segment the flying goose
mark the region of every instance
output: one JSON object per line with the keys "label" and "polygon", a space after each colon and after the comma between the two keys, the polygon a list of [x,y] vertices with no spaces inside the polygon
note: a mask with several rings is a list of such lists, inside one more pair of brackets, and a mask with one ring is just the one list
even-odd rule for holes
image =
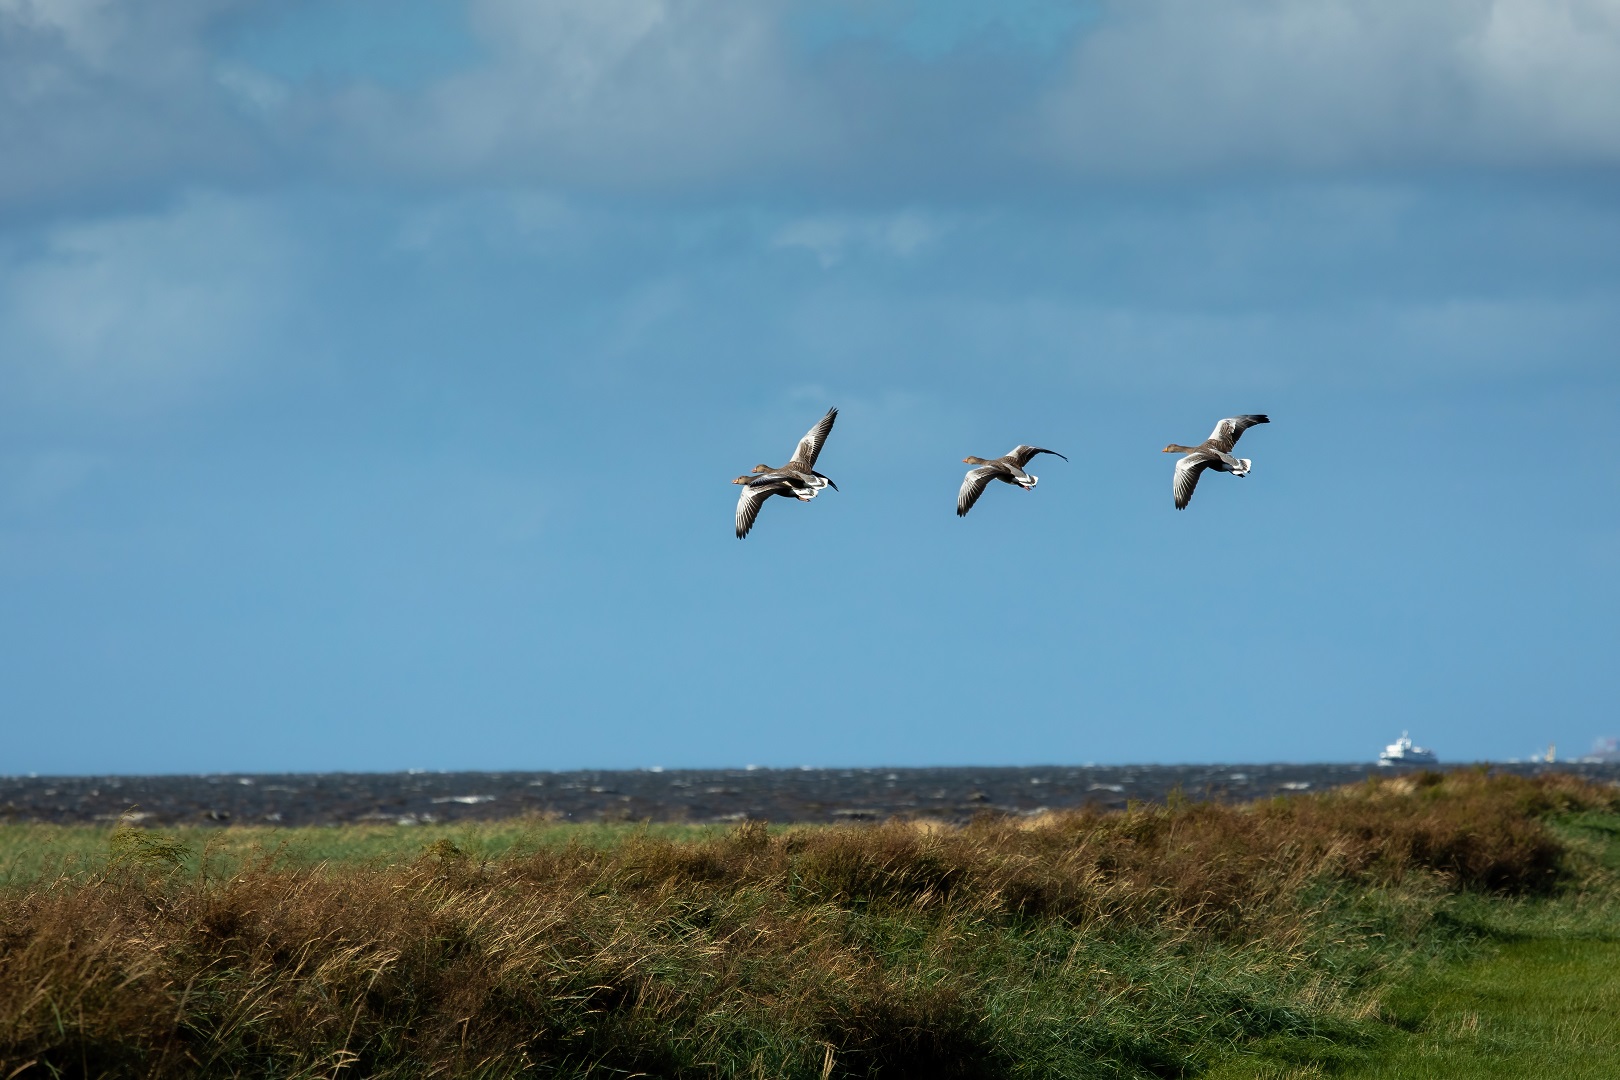
{"label": "flying goose", "polygon": [[966,515],[982,494],[992,479],[1019,486],[1028,491],[1036,486],[1039,478],[1024,472],[1024,467],[1038,454],[1050,454],[1068,460],[1065,456],[1054,451],[1020,444],[1007,454],[997,459],[989,460],[974,456],[965,457],[962,462],[979,466],[967,472],[958,494],[957,514],[960,518]]}
{"label": "flying goose", "polygon": [[739,498],[736,514],[736,534],[739,539],[745,538],[757,517],[764,500],[773,495],[791,496],[807,502],[826,486],[838,491],[836,484],[814,468],[821,449],[836,420],[837,408],[831,408],[799,442],[791,459],[778,469],[760,463],[748,474],[735,478],[732,483],[746,486]]}
{"label": "flying goose", "polygon": [[1165,453],[1181,453],[1185,455],[1176,464],[1173,480],[1173,495],[1177,510],[1185,509],[1192,496],[1200,475],[1207,468],[1241,477],[1247,475],[1253,462],[1249,459],[1235,457],[1231,452],[1244,431],[1255,425],[1269,423],[1269,417],[1262,414],[1248,414],[1220,420],[1207,440],[1195,447],[1171,444],[1164,448]]}
{"label": "flying goose", "polygon": [[830,485],[836,492],[837,486],[829,478],[815,471],[814,467],[823,445],[835,422],[838,410],[834,407],[830,409],[799,442],[791,459],[781,467],[773,468],[764,464],[757,464],[752,471],[755,477],[787,478],[812,489],[813,494]]}

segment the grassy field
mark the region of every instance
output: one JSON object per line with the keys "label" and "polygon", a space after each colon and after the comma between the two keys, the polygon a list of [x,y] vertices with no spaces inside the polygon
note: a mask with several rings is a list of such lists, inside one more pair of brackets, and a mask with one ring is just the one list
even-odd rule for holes
{"label": "grassy field", "polygon": [[174,835],[20,825],[0,830],[0,1076],[270,1076],[1281,1077],[1620,1076],[1611,971],[1620,943],[1620,792],[1554,776],[1535,780],[1457,773],[1369,783],[1340,791],[1234,807],[1187,803],[944,828],[904,823],[795,829],[498,824],[455,827],[203,831]]}
{"label": "grassy field", "polygon": [[1402,990],[1391,998],[1392,1014],[1415,1034],[1351,1074],[1371,1080],[1420,1080],[1431,1076],[1511,1080],[1539,1076],[1573,1080],[1613,1080],[1620,1071],[1620,942],[1548,939],[1507,943],[1488,958],[1452,970],[1420,987]]}
{"label": "grassy field", "polygon": [[1249,1048],[1206,1073],[1209,1078],[1341,1078],[1351,1080],[1508,1080],[1539,1076],[1561,1080],[1607,1080],[1620,1074],[1620,923],[1620,813],[1583,813],[1551,815],[1546,824],[1569,849],[1572,873],[1563,886],[1546,895],[1524,897],[1487,893],[1459,893],[1434,912],[1449,946],[1434,961],[1412,966],[1390,978],[1368,1002],[1376,1002],[1375,1022],[1341,1045],[1320,1046],[1305,1040],[1280,1039]]}
{"label": "grassy field", "polygon": [[[179,828],[164,833],[186,849],[185,867],[199,873],[205,857],[211,873],[217,875],[270,858],[279,867],[378,867],[416,861],[425,850],[445,840],[475,860],[488,861],[570,844],[595,848],[612,846],[634,837],[687,841],[719,838],[733,830],[731,826],[668,824],[568,824],[520,820],[514,821],[402,827],[390,824],[289,828],[258,826],[215,828]],[[109,841],[116,829],[110,825],[63,826],[32,824],[0,824],[0,887],[26,886],[46,878],[105,868],[110,854]]]}

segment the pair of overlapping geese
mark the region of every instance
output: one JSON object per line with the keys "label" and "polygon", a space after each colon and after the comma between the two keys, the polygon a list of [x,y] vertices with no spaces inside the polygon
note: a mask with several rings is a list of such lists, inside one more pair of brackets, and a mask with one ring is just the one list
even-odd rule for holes
{"label": "pair of overlapping geese", "polygon": [[[816,461],[837,417],[837,408],[831,408],[799,442],[792,458],[780,468],[757,464],[751,473],[736,477],[732,483],[744,486],[736,508],[736,535],[740,540],[748,535],[765,501],[772,496],[790,497],[807,502],[828,486],[838,491],[836,484],[815,469]],[[1252,461],[1231,454],[1243,432],[1254,425],[1270,423],[1267,415],[1249,414],[1221,419],[1208,439],[1196,446],[1169,444],[1163,451],[1183,454],[1176,464],[1173,480],[1173,497],[1177,510],[1186,509],[1202,472],[1209,469],[1242,477],[1249,473]],[[1022,444],[997,459],[968,456],[962,462],[975,466],[967,472],[957,496],[957,516],[966,516],[993,479],[1031,491],[1039,480],[1024,469],[1037,454],[1050,454],[1068,460],[1056,451]]]}

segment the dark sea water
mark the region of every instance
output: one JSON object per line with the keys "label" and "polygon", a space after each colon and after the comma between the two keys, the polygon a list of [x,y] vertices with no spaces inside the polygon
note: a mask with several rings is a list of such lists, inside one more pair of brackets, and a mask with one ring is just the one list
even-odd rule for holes
{"label": "dark sea water", "polygon": [[[131,810],[143,824],[227,824],[332,825],[350,823],[420,823],[544,816],[569,821],[731,822],[751,818],[783,823],[877,820],[898,816],[964,821],[982,813],[1027,814],[1047,809],[1125,806],[1128,801],[1162,801],[1177,788],[1188,798],[1235,801],[1321,790],[1396,771],[1369,764],[1266,764],[1242,765],[665,770],[546,772],[450,772],[54,777],[0,777],[0,822],[110,822]],[[1552,769],[1620,783],[1620,764],[1492,764],[1492,770],[1528,775]]]}

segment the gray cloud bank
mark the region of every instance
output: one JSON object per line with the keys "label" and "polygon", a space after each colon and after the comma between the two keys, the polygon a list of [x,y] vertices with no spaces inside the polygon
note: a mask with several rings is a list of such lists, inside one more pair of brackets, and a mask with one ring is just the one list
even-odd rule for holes
{"label": "gray cloud bank", "polygon": [[1308,3],[1274,0],[1205,4],[1181,0],[1137,0],[1109,5],[1113,17],[1077,44],[1068,71],[1040,104],[1042,142],[1072,169],[1148,173],[1208,168],[1370,169],[1441,166],[1613,166],[1620,162],[1620,5],[1611,0],[1445,0],[1411,5],[1335,0]]}
{"label": "gray cloud bank", "polygon": [[274,10],[227,0],[175,0],[162,4],[0,0],[0,198],[15,209],[148,185],[272,181],[284,176],[391,178],[410,183],[532,183],[573,191],[705,193],[832,187],[850,197],[950,191],[954,177],[1057,187],[1077,181],[1200,178],[1223,171],[1309,172],[1449,168],[1609,170],[1620,163],[1620,3],[1615,0],[1439,0],[1433,3],[1139,0],[1110,2],[1054,52],[1029,56],[967,44],[924,58],[878,39],[807,41],[796,29],[800,6],[725,0],[467,0],[466,28],[480,49],[470,64],[403,89],[355,75],[287,80],[242,60],[220,44],[222,24],[275,17]]}
{"label": "gray cloud bank", "polygon": [[295,365],[333,325],[393,324],[444,292],[469,296],[470,325],[526,326],[544,305],[565,355],[660,371],[673,345],[719,369],[787,348],[790,363],[857,370],[879,355],[893,377],[915,377],[906,364],[974,366],[1014,352],[1034,363],[1142,385],[1203,377],[1192,358],[1216,351],[1254,379],[1397,379],[1407,367],[1445,375],[1601,364],[1615,335],[1620,215],[1609,180],[1620,159],[1620,0],[1438,0],[1431,4],[1139,1],[1112,3],[1044,51],[979,39],[921,55],[883,37],[806,35],[799,6],[732,0],[467,0],[464,27],[474,47],[414,82],[328,72],[295,76],[230,43],[255,26],[322,9],[219,0],[173,0],[154,6],[107,0],[0,0],[0,390],[14,409],[154,413]]}

